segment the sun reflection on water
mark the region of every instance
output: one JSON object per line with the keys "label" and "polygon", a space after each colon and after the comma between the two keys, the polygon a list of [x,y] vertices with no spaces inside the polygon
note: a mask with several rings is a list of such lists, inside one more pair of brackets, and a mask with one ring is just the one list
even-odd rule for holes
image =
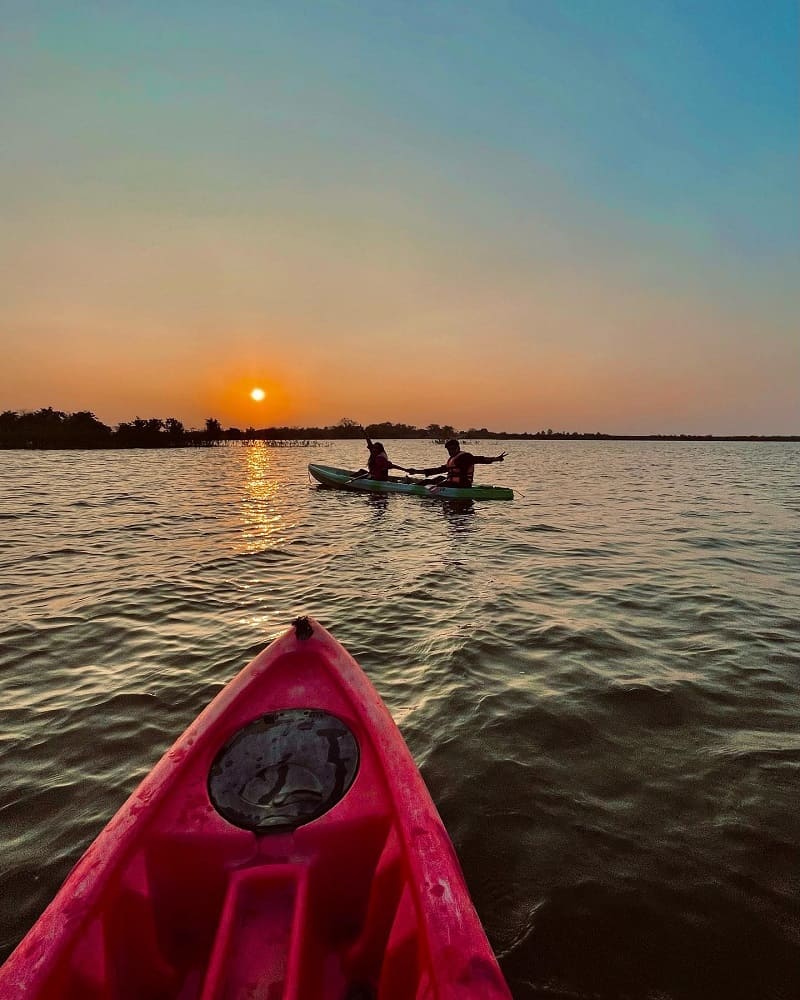
{"label": "sun reflection on water", "polygon": [[281,533],[283,515],[275,509],[274,502],[277,497],[279,486],[278,479],[272,468],[272,457],[268,448],[264,443],[260,442],[244,450],[246,458],[246,477],[244,485],[244,495],[241,506],[242,520],[242,539],[237,551],[249,553],[259,552],[274,547]]}

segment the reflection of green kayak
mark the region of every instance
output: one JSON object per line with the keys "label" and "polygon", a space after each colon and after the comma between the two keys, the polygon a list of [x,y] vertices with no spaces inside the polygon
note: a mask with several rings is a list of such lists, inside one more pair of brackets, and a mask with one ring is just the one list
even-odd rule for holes
{"label": "reflection of green kayak", "polygon": [[365,478],[354,478],[352,471],[311,463],[308,467],[310,474],[323,486],[360,492],[381,493],[400,493],[418,496],[431,496],[446,499],[493,499],[508,500],[513,499],[513,491],[509,488],[486,485],[474,485],[468,488],[425,486],[411,479],[394,477],[386,481],[378,481]]}

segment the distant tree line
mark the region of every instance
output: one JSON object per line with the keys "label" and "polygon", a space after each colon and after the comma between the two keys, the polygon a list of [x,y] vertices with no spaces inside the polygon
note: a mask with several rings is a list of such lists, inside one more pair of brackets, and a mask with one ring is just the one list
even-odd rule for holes
{"label": "distant tree line", "polygon": [[178,418],[135,418],[112,427],[107,426],[89,411],[67,413],[49,407],[30,412],[3,411],[0,415],[0,448],[61,449],[198,447],[215,445],[228,441],[350,439],[360,439],[366,434],[375,439],[426,439],[441,441],[451,438],[471,440],[491,439],[524,440],[554,439],[559,440],[719,440],[800,441],[800,436],[769,436],[745,435],[720,437],[709,435],[614,435],[598,432],[555,431],[551,429],[520,433],[497,431],[473,427],[457,430],[451,425],[430,424],[423,428],[389,421],[362,426],[351,418],[344,417],[335,425],[301,427],[289,426],[226,428],[214,417],[207,418],[203,429],[186,429]]}

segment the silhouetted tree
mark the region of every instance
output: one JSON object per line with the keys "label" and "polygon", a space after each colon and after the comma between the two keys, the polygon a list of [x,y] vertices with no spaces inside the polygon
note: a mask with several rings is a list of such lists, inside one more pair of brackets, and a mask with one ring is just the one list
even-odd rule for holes
{"label": "silhouetted tree", "polygon": [[153,448],[167,444],[166,437],[162,430],[164,423],[161,418],[143,418],[136,416],[133,421],[120,423],[117,427],[113,442],[120,447]]}
{"label": "silhouetted tree", "polygon": [[[47,407],[32,412],[0,411],[0,448],[151,448],[209,444],[224,439],[237,440],[244,436],[249,439],[285,440],[358,438],[362,432],[360,425],[350,418],[343,418],[337,425],[321,427],[295,427],[247,428],[244,434],[236,427],[224,431],[216,418],[207,418],[205,430],[187,431],[177,418],[143,418],[136,416],[132,421],[119,423],[114,432],[89,411],[79,411],[70,414]],[[514,433],[472,428],[457,433],[450,425],[429,424],[424,430],[409,424],[386,421],[368,425],[366,429],[372,438],[422,438],[436,436],[443,439],[448,437],[553,440],[572,439],[798,441],[800,436],[775,436],[743,435],[715,438],[711,435],[611,435],[600,432],[555,431],[551,428],[531,433]]]}
{"label": "silhouetted tree", "polygon": [[361,425],[356,421],[348,417],[343,417],[336,426],[336,430],[340,432],[335,436],[346,438],[358,438],[362,433]]}
{"label": "silhouetted tree", "polygon": [[97,419],[95,415],[88,411],[78,411],[65,417],[62,425],[65,442],[75,447],[100,447],[109,445],[112,432],[110,428]]}
{"label": "silhouetted tree", "polygon": [[164,427],[167,434],[172,438],[179,438],[183,436],[185,432],[184,424],[179,420],[173,417],[169,417],[164,422]]}

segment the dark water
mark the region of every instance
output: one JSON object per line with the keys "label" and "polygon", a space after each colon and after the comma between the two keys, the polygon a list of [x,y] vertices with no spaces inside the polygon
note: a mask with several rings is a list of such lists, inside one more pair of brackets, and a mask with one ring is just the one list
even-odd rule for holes
{"label": "dark water", "polygon": [[[2,958],[43,909],[78,856],[156,760],[227,680],[299,613],[313,613],[342,641],[370,675],[402,729],[456,845],[479,912],[516,998],[645,998],[655,1000],[796,998],[800,984],[800,447],[786,444],[513,442],[506,464],[477,472],[522,492],[514,502],[457,507],[435,500],[322,492],[305,478],[307,461],[356,467],[365,460],[361,445],[344,442],[313,450],[230,448],[168,452],[52,453],[0,452],[0,881]],[[442,450],[421,442],[393,442],[390,455],[411,465],[432,464]]]}

